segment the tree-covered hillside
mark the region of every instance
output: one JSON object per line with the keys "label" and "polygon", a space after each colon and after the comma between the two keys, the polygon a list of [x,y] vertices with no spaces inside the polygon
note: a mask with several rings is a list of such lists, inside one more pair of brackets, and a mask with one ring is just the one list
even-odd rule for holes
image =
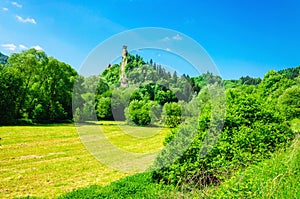
{"label": "tree-covered hillside", "polygon": [[[271,70],[264,75],[263,79],[246,76],[236,80],[224,80],[208,72],[197,77],[190,77],[186,75],[178,76],[175,72],[172,74],[151,61],[148,65],[140,56],[128,55],[128,63],[125,68],[127,86],[123,88],[120,82],[121,66],[117,64],[107,68],[99,77],[99,83],[96,89],[96,114],[99,119],[125,119],[129,124],[140,125],[158,124],[172,128],[171,132],[165,139],[165,147],[156,158],[154,165],[150,168],[150,172],[122,180],[108,187],[108,194],[123,196],[126,191],[130,190],[133,195],[139,197],[157,197],[160,193],[152,193],[151,191],[162,192],[152,187],[167,187],[167,192],[177,186],[176,191],[181,191],[181,188],[191,190],[198,190],[205,189],[209,186],[217,186],[231,177],[237,171],[241,171],[268,159],[280,150],[288,148],[296,136],[297,131],[292,131],[290,126],[291,122],[300,118],[300,84],[299,67],[283,70],[278,72]],[[122,190],[111,193],[109,189],[126,181]],[[140,192],[138,187],[148,183],[150,192]],[[94,193],[95,186],[90,188],[85,194]],[[252,193],[245,193],[241,190],[241,195],[252,195]],[[133,182],[137,177],[140,182]]]}
{"label": "tree-covered hillside", "polygon": [[0,64],[6,64],[8,59],[8,56],[5,55],[0,52]]}

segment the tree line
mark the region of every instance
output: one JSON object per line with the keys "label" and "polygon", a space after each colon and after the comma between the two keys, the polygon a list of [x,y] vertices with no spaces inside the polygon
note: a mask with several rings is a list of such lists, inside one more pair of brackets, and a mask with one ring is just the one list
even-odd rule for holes
{"label": "tree line", "polygon": [[34,49],[32,49],[19,53],[14,53],[2,64],[0,64],[0,118],[0,124],[24,124],[37,123],[64,122],[72,120],[72,94],[74,81],[78,75],[76,71],[71,66],[52,57],[48,57],[43,51],[39,51]]}

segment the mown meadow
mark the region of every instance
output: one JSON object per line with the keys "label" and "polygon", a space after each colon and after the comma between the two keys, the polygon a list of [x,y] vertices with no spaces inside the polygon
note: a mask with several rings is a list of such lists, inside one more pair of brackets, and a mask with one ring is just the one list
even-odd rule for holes
{"label": "mown meadow", "polygon": [[[0,137],[2,138],[0,142],[0,158],[1,164],[0,171],[0,198],[10,198],[26,196],[33,196],[45,198],[54,198],[69,191],[94,184],[101,185],[106,185],[121,178],[133,174],[129,172],[121,172],[102,163],[90,154],[82,143],[76,128],[73,124],[54,124],[52,125],[20,126],[10,126],[0,127]],[[121,131],[120,127],[135,130],[135,128],[124,124],[124,122],[101,122],[99,125],[105,134],[115,145],[130,151],[140,153],[159,150],[163,147],[162,143],[166,134],[168,133],[168,129],[163,129],[154,136],[146,139],[142,138],[132,138]],[[144,127],[143,131],[154,131],[151,127]]]}

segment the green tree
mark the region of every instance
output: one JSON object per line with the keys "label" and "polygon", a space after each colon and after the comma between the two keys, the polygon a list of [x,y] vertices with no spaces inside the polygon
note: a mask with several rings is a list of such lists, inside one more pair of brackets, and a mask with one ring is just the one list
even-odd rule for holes
{"label": "green tree", "polygon": [[100,78],[97,85],[95,90],[93,91],[96,91],[96,95],[101,95],[110,90],[110,88],[107,82],[102,78]]}
{"label": "green tree", "polygon": [[21,77],[17,74],[13,68],[3,67],[0,64],[0,119],[0,125],[10,124],[14,124],[16,120],[18,117],[18,111],[17,107],[19,103],[20,98],[19,97],[19,93],[22,93],[22,85],[23,83]]}
{"label": "green tree", "polygon": [[108,120],[113,119],[112,115],[111,106],[111,98],[107,97],[99,97],[101,98],[97,100],[96,111],[96,112],[98,119],[104,119]]}
{"label": "green tree", "polygon": [[[16,109],[18,110],[17,117],[22,118],[34,119],[36,122],[47,121],[51,121],[53,122],[61,120],[72,119],[72,93],[74,84],[77,74],[77,72],[69,65],[59,61],[52,57],[48,57],[43,51],[38,51],[34,49],[12,54],[8,60],[7,66],[13,68],[15,72],[22,80],[21,90],[18,94]],[[37,117],[41,115],[41,118]]]}
{"label": "green tree", "polygon": [[165,103],[163,109],[162,115],[164,124],[168,127],[173,128],[179,125],[181,121],[181,116],[182,114],[181,109],[181,105],[178,103],[173,102],[169,103]]}
{"label": "green tree", "polygon": [[134,100],[130,102],[130,103],[128,111],[129,111],[129,117],[128,119],[136,124],[136,125],[141,126],[149,125],[151,123],[150,112],[151,107],[155,104],[154,103],[150,101],[140,101]]}
{"label": "green tree", "polygon": [[109,83],[113,84],[117,84],[119,82],[120,76],[120,66],[118,64],[114,64],[114,65],[108,68],[107,68],[102,72],[101,77],[102,77]]}
{"label": "green tree", "polygon": [[285,90],[283,94],[280,97],[278,101],[279,101],[279,108],[280,110],[287,119],[290,120],[296,118],[300,118],[300,86],[298,85],[296,85],[292,87]]}

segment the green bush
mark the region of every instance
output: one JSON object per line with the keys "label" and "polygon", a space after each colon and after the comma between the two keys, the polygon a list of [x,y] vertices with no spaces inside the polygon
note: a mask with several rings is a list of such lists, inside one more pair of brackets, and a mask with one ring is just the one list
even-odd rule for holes
{"label": "green bush", "polygon": [[95,185],[86,188],[73,191],[63,196],[59,197],[59,199],[80,199],[101,198],[105,198],[109,199],[122,198],[160,198],[160,193],[165,189],[171,189],[169,187],[152,182],[150,173],[142,173],[133,175],[112,183],[108,186],[102,187]]}
{"label": "green bush", "polygon": [[300,86],[298,85],[296,85],[292,87],[285,90],[283,94],[280,97],[278,101],[279,101],[279,109],[288,120],[291,120],[295,118],[300,118]]}
{"label": "green bush", "polygon": [[[227,105],[226,116],[224,120],[224,125],[222,133],[218,135],[216,130],[221,121],[218,121],[218,115],[211,115],[212,103],[207,103],[204,107],[199,120],[199,129],[191,143],[181,157],[168,166],[153,172],[153,178],[160,181],[171,184],[180,184],[188,181],[193,184],[200,186],[204,186],[213,183],[218,183],[229,176],[231,171],[237,168],[241,168],[260,161],[267,157],[273,152],[279,148],[288,146],[294,135],[286,122],[279,116],[272,114],[272,110],[267,110],[255,95],[248,94],[238,89],[228,90],[226,95]],[[185,141],[186,137],[193,133],[191,130],[181,128],[171,136],[167,137],[168,143],[182,135],[182,143],[189,143]],[[166,160],[170,159],[170,156],[176,148],[165,148],[157,158],[156,163],[158,166]],[[179,143],[177,147],[182,147],[185,145]]]}
{"label": "green bush", "polygon": [[163,111],[162,115],[164,124],[168,127],[173,128],[179,125],[181,121],[181,114],[182,116],[181,110],[181,106],[180,104],[175,102],[170,102],[172,103],[165,103],[164,108],[163,106]]}
{"label": "green bush", "polygon": [[134,100],[132,101],[131,101],[128,109],[128,113],[129,119],[128,117],[127,121],[131,121],[135,123],[136,125],[143,126],[148,125],[151,123],[150,112],[152,105],[154,105],[154,102],[150,101],[142,101]]}

